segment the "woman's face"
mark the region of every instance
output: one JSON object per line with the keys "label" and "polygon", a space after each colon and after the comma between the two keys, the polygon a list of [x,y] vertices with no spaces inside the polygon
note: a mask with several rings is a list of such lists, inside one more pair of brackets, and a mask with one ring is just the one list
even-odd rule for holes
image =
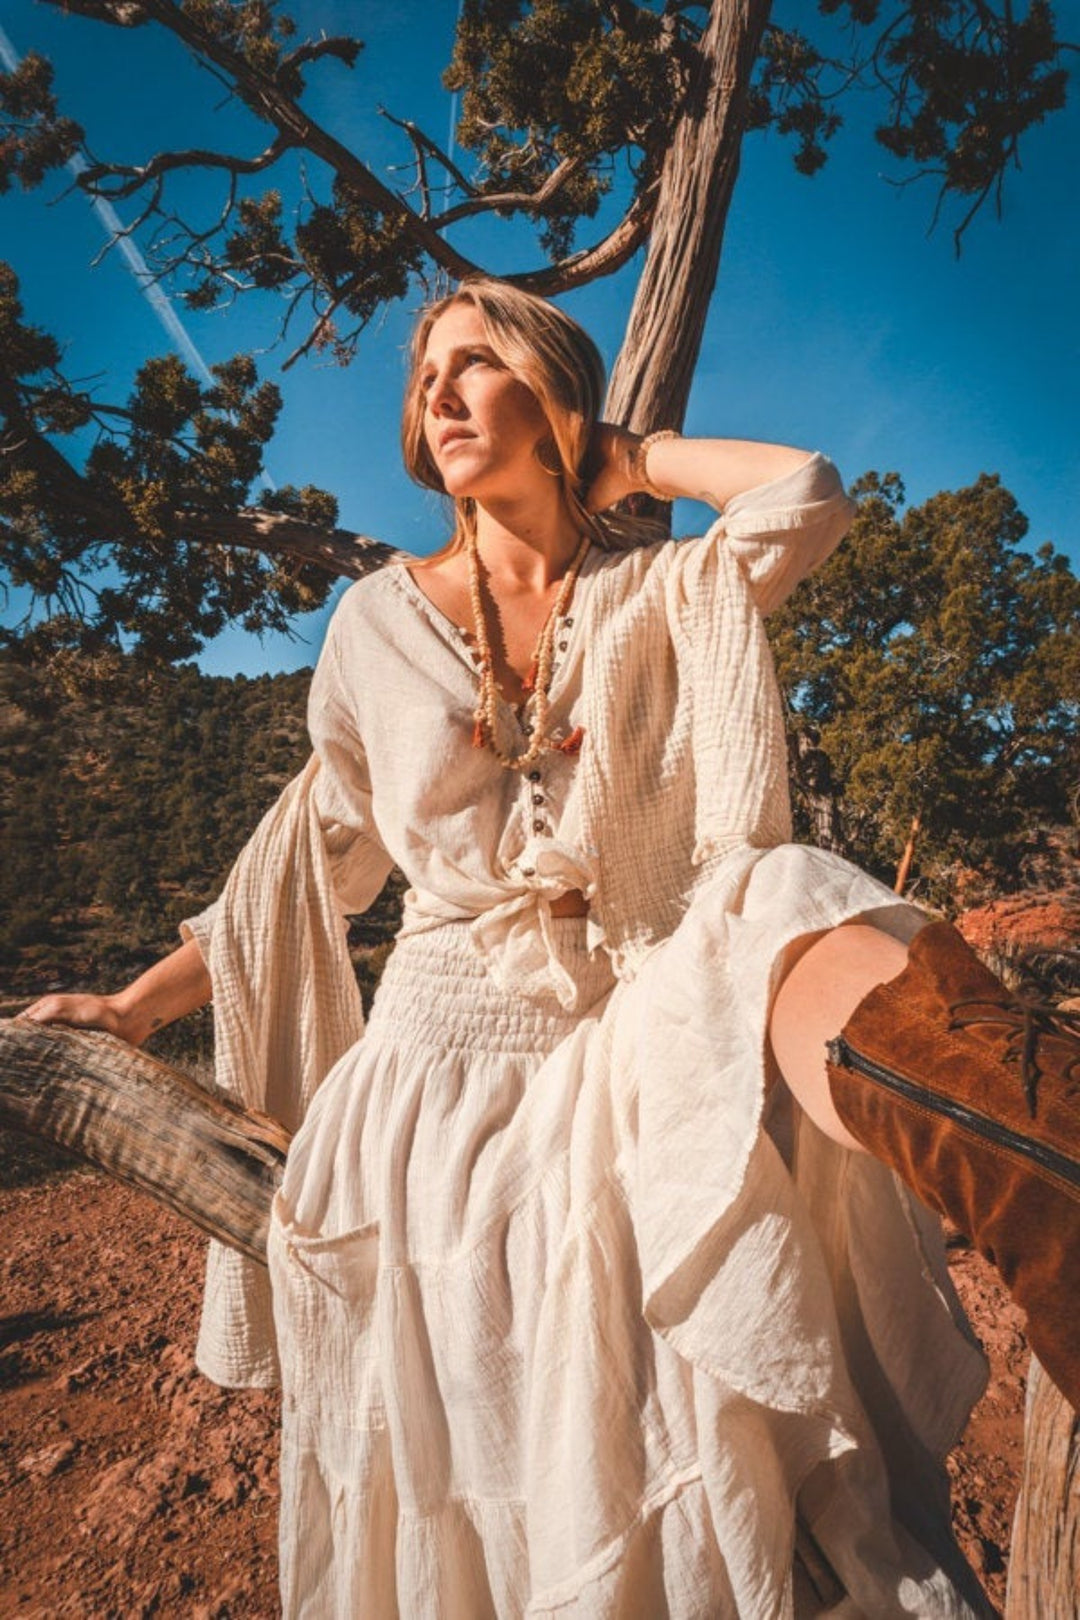
{"label": "woman's face", "polygon": [[452,304],[432,325],[417,377],[425,405],[424,438],[450,496],[471,496],[481,501],[502,495],[519,496],[525,484],[546,477],[534,452],[548,433],[547,419],[534,393],[504,367],[488,344],[479,312],[469,303]]}

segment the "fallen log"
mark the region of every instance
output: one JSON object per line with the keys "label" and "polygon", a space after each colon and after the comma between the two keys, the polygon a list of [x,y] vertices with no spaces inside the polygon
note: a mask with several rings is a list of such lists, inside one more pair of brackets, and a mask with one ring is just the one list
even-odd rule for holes
{"label": "fallen log", "polygon": [[282,1175],[290,1134],[275,1120],[240,1107],[163,1062],[107,1034],[24,1020],[0,1020],[0,1126],[44,1139],[144,1191],[221,1242],[264,1264],[271,1202]]}

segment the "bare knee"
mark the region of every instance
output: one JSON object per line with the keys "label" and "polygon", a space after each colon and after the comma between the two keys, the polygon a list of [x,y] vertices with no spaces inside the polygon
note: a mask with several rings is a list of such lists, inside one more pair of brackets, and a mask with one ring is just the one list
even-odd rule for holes
{"label": "bare knee", "polygon": [[770,1039],[777,1064],[792,1094],[817,1126],[835,1141],[853,1149],[860,1146],[840,1122],[832,1103],[825,1063],[825,1043],[837,1035],[863,998],[876,986],[899,975],[907,961],[907,946],[870,924],[851,923],[841,926],[792,946],[784,978],[775,998],[770,1023]]}

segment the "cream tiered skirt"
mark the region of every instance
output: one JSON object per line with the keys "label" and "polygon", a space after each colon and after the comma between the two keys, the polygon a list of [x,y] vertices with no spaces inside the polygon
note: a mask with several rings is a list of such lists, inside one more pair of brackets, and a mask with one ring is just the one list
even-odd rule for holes
{"label": "cream tiered skirt", "polygon": [[580,1012],[502,994],[477,958],[465,924],[448,924],[395,945],[365,1035],[325,1080],[292,1149],[271,1232],[270,1259],[285,1398],[282,1462],[282,1591],[285,1616],[474,1620],[531,1616],[704,1620],[823,1614],[828,1600],[794,1555],[797,1517],[847,1595],[833,1615],[949,1617],[980,1613],[978,1593],[950,1538],[943,1461],[986,1377],[948,1282],[937,1225],[878,1164],[830,1145],[768,1080],[765,1027],[785,947],[797,938],[862,914],[906,938],[921,920],[866,875],[821,852],[788,846],[733,855],[631,982],[615,984],[603,953],[586,954],[583,919],[557,921],[559,951],[578,983]]}

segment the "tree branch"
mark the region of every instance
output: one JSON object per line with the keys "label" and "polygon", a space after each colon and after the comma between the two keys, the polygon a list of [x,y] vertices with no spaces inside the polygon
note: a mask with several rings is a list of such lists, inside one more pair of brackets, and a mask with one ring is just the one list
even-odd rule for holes
{"label": "tree branch", "polygon": [[[294,143],[284,135],[280,133],[260,155],[247,159],[204,149],[193,149],[160,153],[142,165],[128,165],[96,163],[83,170],[76,181],[81,187],[109,200],[118,200],[130,197],[144,186],[172,171],[183,168],[209,168],[225,170],[233,176],[258,173],[272,166]],[[121,183],[109,187],[102,183],[114,179]]]}
{"label": "tree branch", "polygon": [[476,189],[447,153],[411,120],[400,119],[381,105],[377,111],[389,122],[406,133],[412,143],[421,177],[423,195],[427,200],[427,188],[423,181],[426,157],[430,156],[440,164],[458,187],[470,197],[476,195]]}
{"label": "tree branch", "polygon": [[[227,74],[240,98],[257,117],[272,124],[288,146],[299,146],[323,160],[355,196],[404,226],[412,240],[446,271],[458,278],[477,271],[477,265],[449,244],[356,156],[309,115],[269,75],[257,69],[198,24],[172,0],[143,0],[141,11],[182,40],[197,56],[206,58]],[[87,15],[99,14],[89,0],[82,0]],[[68,0],[45,0],[50,5],[63,7]]]}
{"label": "tree branch", "polygon": [[347,36],[323,36],[319,39],[305,42],[283,57],[278,69],[279,76],[326,57],[336,58],[352,69],[363,46],[362,42]]}
{"label": "tree branch", "polygon": [[618,225],[602,240],[554,265],[539,270],[507,275],[506,281],[549,298],[615,272],[628,262],[649,237],[657,202],[659,181],[655,181],[633,203]]}
{"label": "tree branch", "polygon": [[[174,0],[142,0],[138,6],[119,0],[45,0],[45,4],[118,26],[134,26],[152,19],[182,40],[195,55],[226,75],[236,93],[256,116],[274,126],[284,147],[301,148],[322,160],[354,195],[401,225],[409,237],[437,266],[456,279],[482,272],[484,267],[460,252],[442,237],[434,222],[427,221],[376,176],[359,158],[314,120],[274,80],[198,25]],[[506,276],[507,280],[544,296],[554,296],[616,271],[629,260],[649,235],[657,195],[654,188],[636,198],[623,219],[605,238],[557,263]],[[569,177],[563,172],[559,185]]]}
{"label": "tree branch", "polygon": [[141,0],[45,0],[60,10],[122,28],[131,28],[144,25],[149,19]]}
{"label": "tree branch", "polygon": [[[182,508],[173,514],[179,534],[192,540],[290,558],[316,566],[334,577],[361,578],[390,562],[409,556],[376,539],[339,528],[320,527],[299,518],[253,506],[229,512]],[[10,456],[39,473],[53,498],[59,497],[66,512],[111,541],[136,536],[136,524],[121,500],[103,497],[56,447],[33,426],[12,389],[0,385],[0,408],[6,421],[0,441],[0,456]],[[94,406],[97,411],[125,417],[130,415],[123,407]]]}
{"label": "tree branch", "polygon": [[567,158],[558,164],[536,192],[514,192],[474,194],[467,200],[448,209],[431,221],[434,228],[443,229],[461,219],[481,213],[501,210],[540,211],[551,203],[566,184],[582,167],[581,158]]}
{"label": "tree branch", "polygon": [[272,556],[281,555],[314,565],[337,577],[359,579],[392,562],[416,561],[411,554],[396,550],[383,541],[340,528],[327,530],[290,516],[247,506],[233,513],[184,513],[178,515],[183,531],[193,539],[230,547],[249,549]]}

